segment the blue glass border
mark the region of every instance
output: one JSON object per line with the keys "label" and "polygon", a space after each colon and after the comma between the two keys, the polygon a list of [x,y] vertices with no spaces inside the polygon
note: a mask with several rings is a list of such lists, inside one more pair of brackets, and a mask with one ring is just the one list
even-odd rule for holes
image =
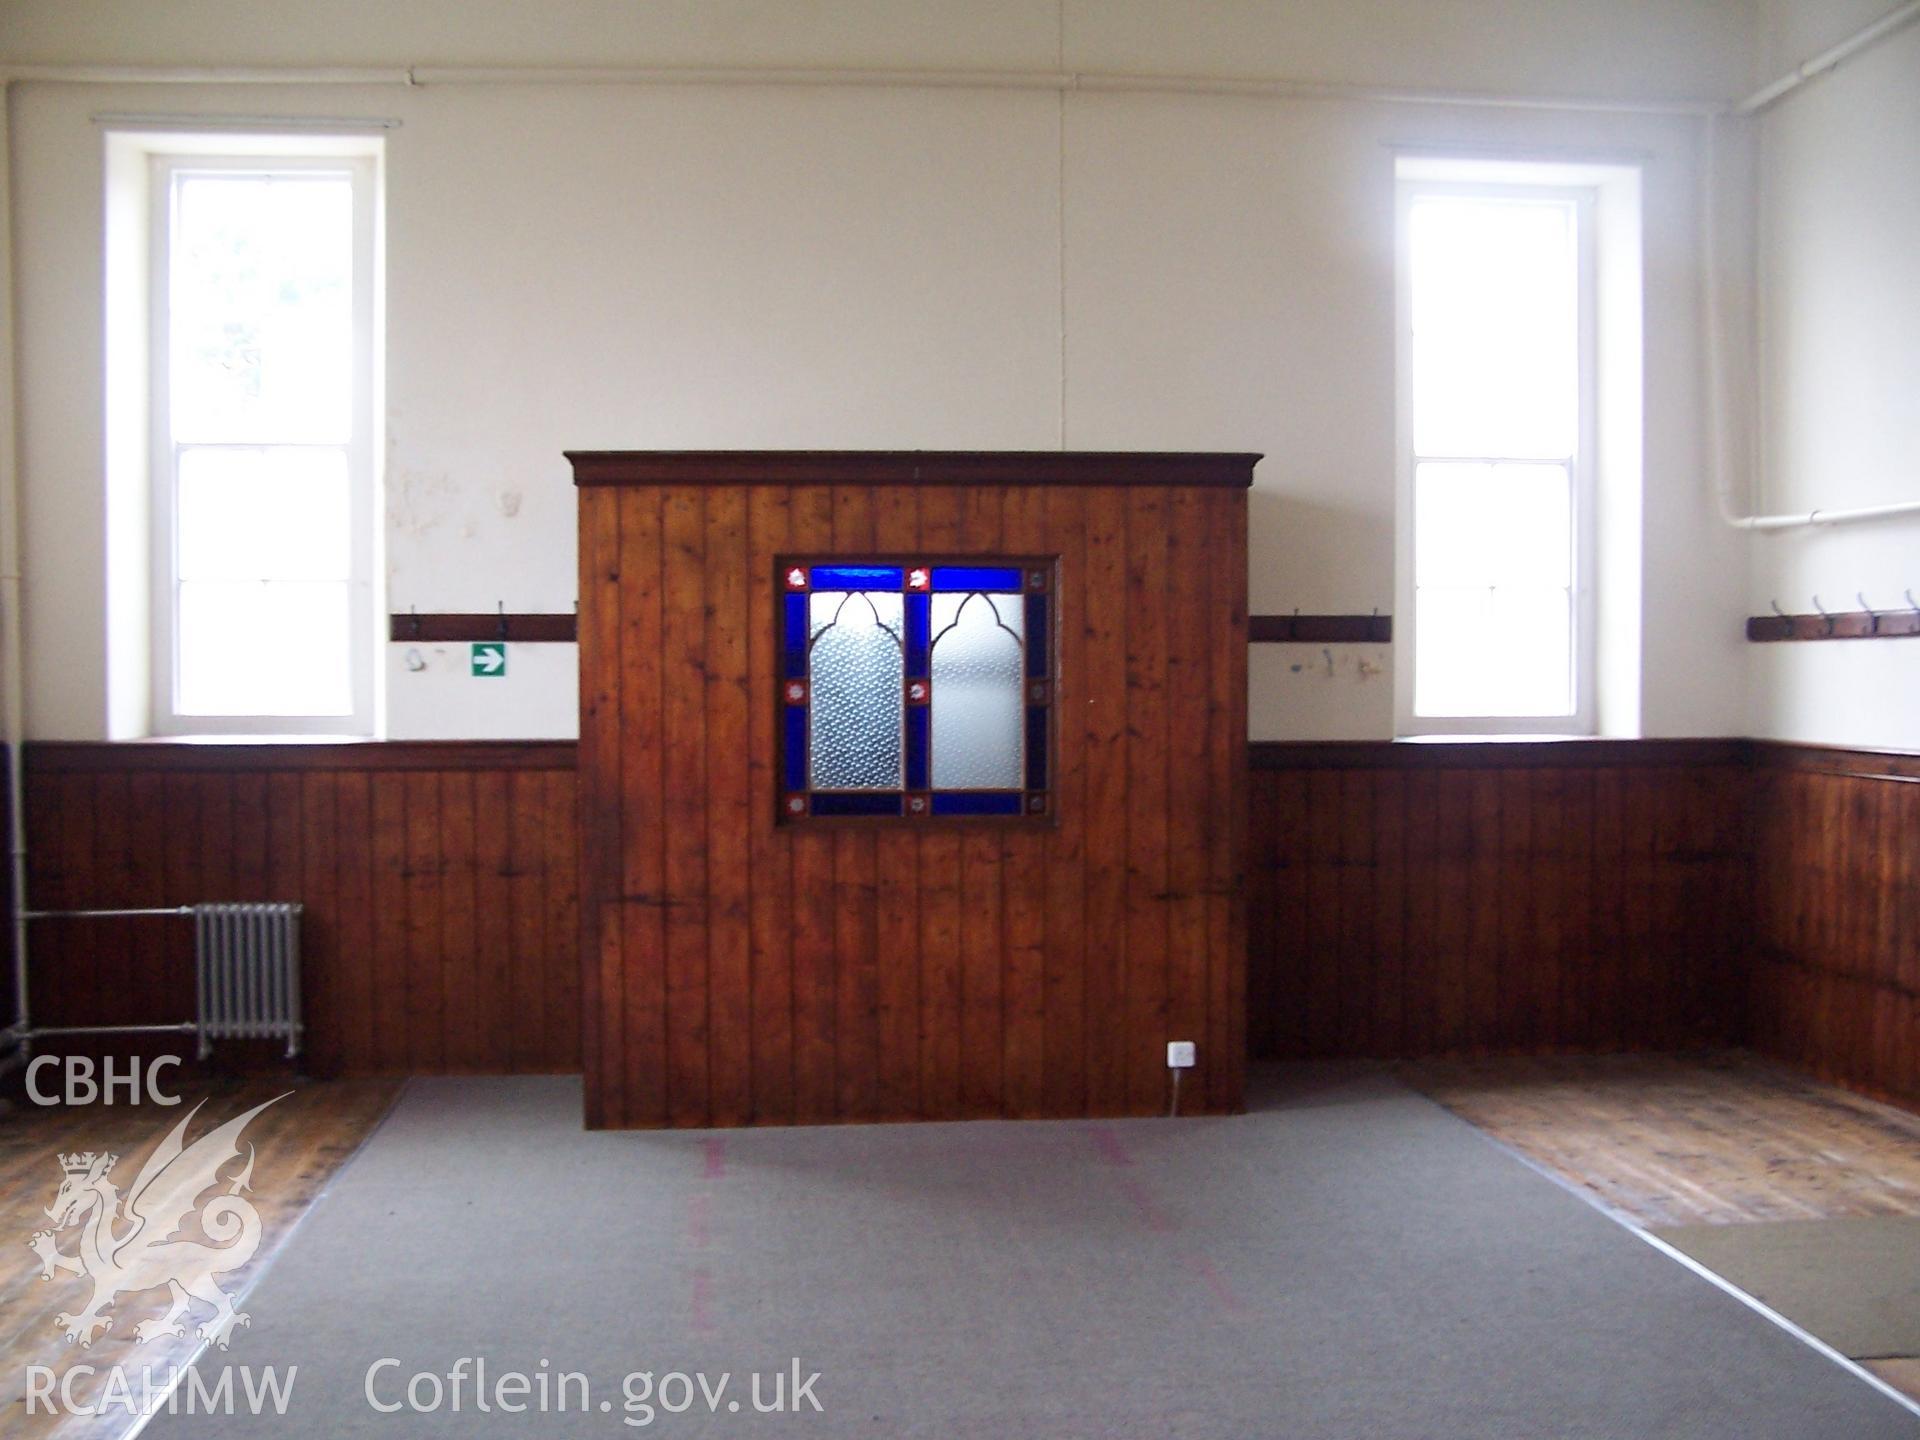
{"label": "blue glass border", "polygon": [[906,734],[906,787],[910,790],[928,790],[929,742],[929,707],[925,705],[910,705],[905,708]]}
{"label": "blue glass border", "polygon": [[786,788],[791,791],[806,790],[808,782],[807,761],[808,708],[804,705],[790,705],[785,707],[784,722],[784,748]]}
{"label": "blue glass border", "polygon": [[1023,569],[1016,567],[954,566],[935,566],[931,568],[930,588],[935,591],[1019,592],[1024,589],[1022,582]]}
{"label": "blue glass border", "polygon": [[898,791],[880,792],[815,792],[809,798],[810,813],[817,816],[900,816],[903,812],[903,795]]}
{"label": "blue glass border", "polygon": [[1047,741],[1049,706],[1029,706],[1026,713],[1026,788],[1035,791],[1045,790],[1047,786]]}
{"label": "blue glass border", "polygon": [[930,596],[924,592],[908,592],[905,597],[905,673],[910,678],[928,679],[930,670]]}
{"label": "blue glass border", "polygon": [[813,589],[884,590],[901,590],[904,584],[904,570],[900,566],[816,565],[810,568],[810,584]]}
{"label": "blue glass border", "polygon": [[968,816],[1019,815],[1025,812],[1022,792],[951,791],[947,792],[935,792],[930,796],[931,813],[936,816]]}
{"label": "blue glass border", "polygon": [[1040,593],[1028,593],[1025,604],[1025,639],[1024,648],[1027,678],[1045,678],[1049,672],[1049,649],[1048,606],[1047,595]]}
{"label": "blue glass border", "polygon": [[808,596],[802,592],[788,592],[784,598],[784,674],[787,679],[800,679],[806,677],[808,654]]}

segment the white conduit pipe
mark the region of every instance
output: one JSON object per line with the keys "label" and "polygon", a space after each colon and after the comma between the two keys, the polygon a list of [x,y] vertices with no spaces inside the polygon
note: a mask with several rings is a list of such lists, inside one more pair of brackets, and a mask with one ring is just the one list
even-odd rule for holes
{"label": "white conduit pipe", "polygon": [[0,70],[0,80],[133,85],[343,85],[420,87],[434,85],[648,85],[967,89],[1109,93],[1181,93],[1455,107],[1665,115],[1703,115],[1725,108],[1722,102],[1692,99],[1642,101],[1429,90],[1302,81],[1287,79],[1054,71],[822,68],[798,67],[549,66],[261,67],[201,67],[117,65],[19,65]]}
{"label": "white conduit pipe", "polygon": [[1811,79],[1836,67],[1849,57],[1887,37],[1920,17],[1920,0],[1908,0],[1886,15],[1800,65],[1779,79],[1748,96],[1734,107],[1733,113],[1738,116],[1748,116],[1767,108]]}
{"label": "white conduit pipe", "polygon": [[26,1063],[31,1053],[28,976],[27,877],[23,790],[24,672],[20,615],[22,593],[15,369],[16,326],[13,311],[14,283],[11,246],[10,118],[0,94],[0,510],[0,710],[4,711],[0,734],[6,748],[7,855],[13,972],[13,1019],[0,1041],[12,1048],[0,1061],[0,1075]]}

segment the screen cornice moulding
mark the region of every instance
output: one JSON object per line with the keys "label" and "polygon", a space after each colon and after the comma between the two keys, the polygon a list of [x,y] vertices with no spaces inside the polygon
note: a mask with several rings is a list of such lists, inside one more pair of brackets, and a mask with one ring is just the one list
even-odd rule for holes
{"label": "screen cornice moulding", "polygon": [[783,451],[567,451],[577,486],[718,485],[792,485],[1215,486],[1247,488],[1260,454],[1239,452],[787,450]]}

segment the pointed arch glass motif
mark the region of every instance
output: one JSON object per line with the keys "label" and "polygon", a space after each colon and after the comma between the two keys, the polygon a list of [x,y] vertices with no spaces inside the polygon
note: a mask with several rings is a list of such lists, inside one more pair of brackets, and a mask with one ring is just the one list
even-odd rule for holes
{"label": "pointed arch glass motif", "polygon": [[964,818],[1047,819],[1052,811],[1054,559],[942,560],[928,557],[866,561],[793,559],[780,561],[776,585],[781,595],[778,755],[781,820],[791,822],[814,818]]}

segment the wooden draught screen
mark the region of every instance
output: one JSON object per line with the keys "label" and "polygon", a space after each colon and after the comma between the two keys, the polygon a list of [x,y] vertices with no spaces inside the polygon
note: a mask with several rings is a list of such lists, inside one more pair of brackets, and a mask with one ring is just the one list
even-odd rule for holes
{"label": "wooden draught screen", "polygon": [[[589,1125],[615,1127],[1160,1113],[1168,1104],[1167,1041],[1194,1040],[1199,1063],[1182,1084],[1182,1107],[1224,1112],[1240,1107],[1245,1070],[1246,496],[1254,455],[619,452],[572,455],[580,502],[582,1040]],[[1059,556],[1058,824],[870,822],[823,828],[776,825],[775,556],[914,552]]]}

